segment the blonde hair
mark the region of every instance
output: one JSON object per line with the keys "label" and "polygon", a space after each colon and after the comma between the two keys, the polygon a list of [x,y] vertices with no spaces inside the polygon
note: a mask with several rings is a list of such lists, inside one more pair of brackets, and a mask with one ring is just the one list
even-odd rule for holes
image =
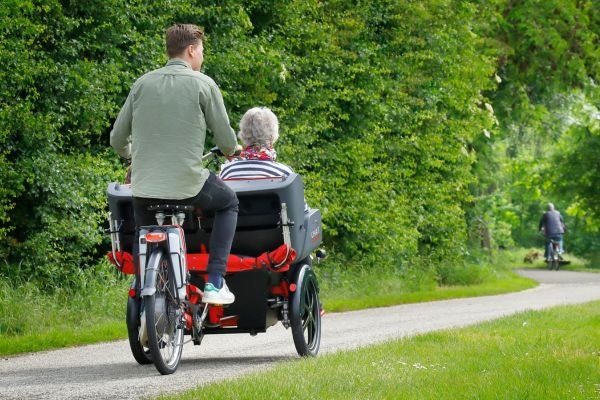
{"label": "blonde hair", "polygon": [[245,147],[252,146],[258,146],[262,148],[271,148],[277,140],[279,136],[278,131],[279,126],[277,117],[269,108],[263,107],[255,107],[248,110],[243,116],[240,121],[240,130],[237,137],[241,140]]}

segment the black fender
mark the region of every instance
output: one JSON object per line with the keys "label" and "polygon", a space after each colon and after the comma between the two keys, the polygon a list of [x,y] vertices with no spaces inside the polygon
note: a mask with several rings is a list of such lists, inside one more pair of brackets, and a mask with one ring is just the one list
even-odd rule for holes
{"label": "black fender", "polygon": [[[138,327],[140,319],[141,298],[137,296],[135,297],[128,296],[126,315],[126,323],[128,327]],[[137,278],[134,278],[130,287],[131,289],[135,289],[137,286]]]}
{"label": "black fender", "polygon": [[296,291],[292,293],[291,298],[291,302],[299,301],[300,303],[297,309],[301,309],[305,306],[304,301],[304,296],[299,296],[303,289],[306,284],[311,281],[314,281],[317,292],[318,294],[320,291],[318,281],[315,273],[311,266],[306,263],[301,263],[296,269],[292,283],[296,283]]}

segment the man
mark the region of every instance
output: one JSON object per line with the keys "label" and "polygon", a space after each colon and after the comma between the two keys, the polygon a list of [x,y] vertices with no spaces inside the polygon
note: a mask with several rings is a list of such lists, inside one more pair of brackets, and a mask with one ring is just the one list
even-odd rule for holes
{"label": "man", "polygon": [[547,261],[550,253],[551,240],[557,240],[559,243],[559,254],[563,254],[563,238],[566,228],[560,212],[557,211],[552,203],[548,203],[548,210],[542,217],[539,223],[539,229],[546,238],[546,243],[544,257]]}
{"label": "man", "polygon": [[206,128],[210,129],[217,145],[224,154],[232,155],[239,146],[228,118],[221,93],[213,80],[199,71],[203,62],[203,33],[197,26],[189,24],[176,24],[166,30],[166,48],[169,60],[165,67],[146,73],[135,82],[116,120],[110,136],[110,144],[120,156],[131,159],[131,182],[136,227],[156,224],[154,213],[147,210],[148,205],[167,201],[177,204],[191,204],[207,213],[214,213],[214,221],[209,250],[208,277],[204,290],[203,302],[217,304],[231,304],[236,297],[230,292],[224,280],[225,271],[237,221],[238,201],[234,192],[202,165]]}

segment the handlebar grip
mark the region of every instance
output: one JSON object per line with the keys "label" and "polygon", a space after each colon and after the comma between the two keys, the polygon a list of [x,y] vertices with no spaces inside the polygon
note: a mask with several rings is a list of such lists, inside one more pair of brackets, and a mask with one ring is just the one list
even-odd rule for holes
{"label": "handlebar grip", "polygon": [[[225,156],[221,150],[217,147],[216,146],[212,148],[211,148],[210,152],[218,156],[225,157]],[[242,151],[242,147],[238,147],[233,154],[233,156],[240,156]]]}
{"label": "handlebar grip", "polygon": [[211,147],[210,152],[218,156],[224,156],[224,155],[221,150],[217,147],[216,146],[212,148]]}

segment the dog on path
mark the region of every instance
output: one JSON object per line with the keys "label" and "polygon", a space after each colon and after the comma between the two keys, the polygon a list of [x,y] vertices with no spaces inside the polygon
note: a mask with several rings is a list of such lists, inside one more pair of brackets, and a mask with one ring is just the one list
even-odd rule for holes
{"label": "dog on path", "polygon": [[541,257],[541,253],[538,251],[532,251],[528,253],[527,253],[524,258],[524,262],[528,263],[532,263],[536,260]]}

